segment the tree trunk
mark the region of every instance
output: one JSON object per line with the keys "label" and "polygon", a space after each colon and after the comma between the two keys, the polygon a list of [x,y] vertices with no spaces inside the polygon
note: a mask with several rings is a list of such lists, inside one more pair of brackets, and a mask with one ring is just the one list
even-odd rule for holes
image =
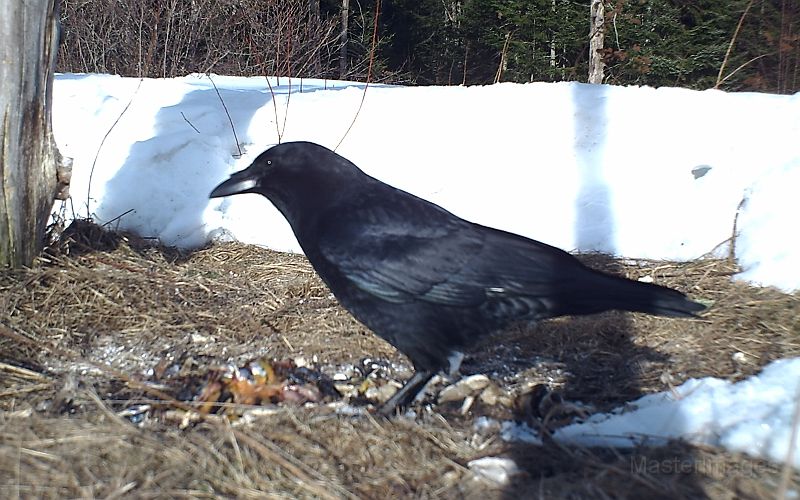
{"label": "tree trunk", "polygon": [[[314,33],[321,33],[322,28],[320,24],[320,0],[309,0],[308,4],[309,16],[309,22],[312,28],[311,28]],[[312,68],[314,77],[318,78],[322,76],[322,67],[320,51],[316,51],[313,57]]]}
{"label": "tree trunk", "polygon": [[2,116],[0,123],[0,267],[30,266],[43,247],[46,226],[57,190],[57,151],[52,135],[50,110],[52,97],[53,76],[58,39],[58,24],[54,0],[0,0],[0,112]]}
{"label": "tree trunk", "polygon": [[348,64],[347,56],[348,34],[349,6],[349,0],[342,0],[341,19],[340,49],[339,72],[340,79],[345,79],[347,74]]}
{"label": "tree trunk", "polygon": [[[555,70],[556,66],[556,41],[555,32],[551,29],[550,34],[549,48],[550,52],[549,57],[550,67]],[[551,7],[552,13],[555,15],[557,5],[556,0],[552,0]]]}
{"label": "tree trunk", "polygon": [[604,6],[602,0],[590,0],[590,35],[589,58],[589,72],[588,83],[603,83],[604,64],[602,51],[604,47]]}

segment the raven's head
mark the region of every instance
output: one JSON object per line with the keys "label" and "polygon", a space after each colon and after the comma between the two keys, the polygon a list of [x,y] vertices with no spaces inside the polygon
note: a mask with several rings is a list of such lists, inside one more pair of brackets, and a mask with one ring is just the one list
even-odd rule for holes
{"label": "raven's head", "polygon": [[269,197],[270,192],[275,185],[294,181],[301,182],[303,178],[308,179],[313,176],[316,163],[328,163],[340,157],[326,148],[310,142],[289,142],[272,147],[260,154],[248,168],[235,173],[227,180],[218,185],[210,194],[211,198],[247,193],[258,193]]}
{"label": "raven's head", "polygon": [[213,198],[222,197],[236,194],[255,193],[265,196],[289,219],[290,224],[294,222],[293,215],[324,208],[327,201],[341,200],[347,192],[360,184],[355,178],[369,178],[351,162],[325,147],[309,142],[287,142],[270,148],[259,155],[248,168],[236,173],[213,189],[209,196]]}

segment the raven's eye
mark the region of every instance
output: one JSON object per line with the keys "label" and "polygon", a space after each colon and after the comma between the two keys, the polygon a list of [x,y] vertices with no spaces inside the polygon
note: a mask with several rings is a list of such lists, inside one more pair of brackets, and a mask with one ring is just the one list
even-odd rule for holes
{"label": "raven's eye", "polygon": [[272,161],[271,160],[267,160],[267,165],[272,165]]}

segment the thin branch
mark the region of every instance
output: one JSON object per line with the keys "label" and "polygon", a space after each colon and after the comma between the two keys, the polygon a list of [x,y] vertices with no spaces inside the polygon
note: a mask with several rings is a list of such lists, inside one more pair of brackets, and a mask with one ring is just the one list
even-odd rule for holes
{"label": "thin branch", "polygon": [[775,54],[777,52],[770,52],[772,53],[763,54],[755,57],[749,60],[738,67],[730,73],[723,78],[715,87],[716,88],[722,83],[726,81],[736,73],[751,63],[761,58],[770,56]]}
{"label": "thin branch", "polygon": [[231,116],[227,107],[217,87],[210,74],[206,74],[206,75],[212,84],[223,107],[230,124],[237,148],[239,152],[239,157],[243,156],[240,145]]}
{"label": "thin branch", "polygon": [[352,121],[344,134],[334,149],[335,152],[347,136],[354,125],[359,115],[364,103],[368,87],[371,79],[375,53],[377,42],[378,24],[381,2],[377,0],[375,7],[374,22],[370,54],[366,83],[364,87],[361,100]]}
{"label": "thin branch", "polygon": [[189,120],[183,112],[181,112],[181,115],[183,118],[192,129],[199,134],[200,134],[200,132]]}
{"label": "thin branch", "polygon": [[130,213],[135,212],[135,208],[132,208],[113,218],[102,225],[102,227],[105,227],[117,221],[122,219],[125,216]]}
{"label": "thin branch", "polygon": [[719,71],[716,83],[714,87],[716,90],[723,82],[722,75],[726,66],[733,47],[737,38],[746,16],[753,4],[755,0],[750,0],[750,1],[743,12],[738,22],[737,26],[731,39]]}
{"label": "thin branch", "polygon": [[276,97],[275,93],[270,81],[269,76],[265,76],[270,92],[273,105],[276,131],[278,138],[278,144],[282,143],[282,133],[279,125]]}
{"label": "thin branch", "polygon": [[92,164],[88,181],[87,192],[87,218],[91,218],[90,201],[91,187],[93,176],[99,156],[101,150],[107,138],[129,108],[140,88],[143,82],[143,78],[140,78],[137,86],[130,99],[126,105],[108,130],[101,141]]}

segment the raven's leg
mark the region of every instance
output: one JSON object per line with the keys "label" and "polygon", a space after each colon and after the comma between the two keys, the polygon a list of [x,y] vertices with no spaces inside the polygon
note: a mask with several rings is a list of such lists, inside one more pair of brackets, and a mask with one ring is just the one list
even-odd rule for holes
{"label": "raven's leg", "polygon": [[418,370],[406,382],[389,400],[380,407],[377,414],[388,417],[394,415],[397,408],[401,408],[405,407],[412,402],[417,395],[434,375],[434,371],[422,371]]}

